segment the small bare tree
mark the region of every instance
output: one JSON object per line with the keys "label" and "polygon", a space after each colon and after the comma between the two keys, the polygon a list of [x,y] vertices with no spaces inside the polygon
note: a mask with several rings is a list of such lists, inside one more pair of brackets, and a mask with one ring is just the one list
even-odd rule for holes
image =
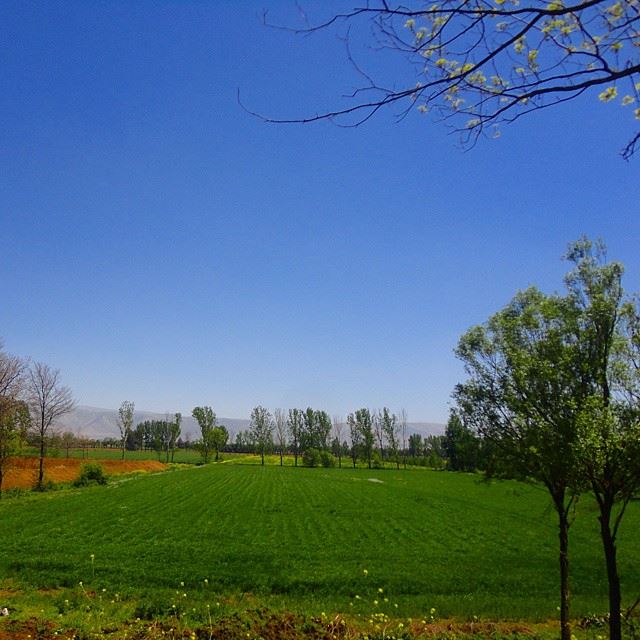
{"label": "small bare tree", "polygon": [[399,417],[399,421],[401,433],[402,441],[403,461],[405,470],[407,466],[406,458],[407,452],[407,447],[406,434],[407,430],[408,416],[407,412],[404,408],[400,410]]}
{"label": "small bare tree", "polygon": [[42,489],[44,480],[44,458],[46,454],[48,440],[55,422],[62,416],[72,411],[75,405],[70,389],[60,383],[59,370],[54,369],[43,363],[34,363],[29,370],[27,378],[27,401],[31,415],[32,427],[38,441],[39,451],[39,469],[36,487]]}
{"label": "small bare tree", "polygon": [[287,443],[287,414],[285,410],[281,409],[275,409],[274,412],[275,429],[280,458],[280,466],[283,466],[283,453]]}
{"label": "small bare tree", "polygon": [[337,442],[337,446],[334,452],[337,455],[339,468],[341,468],[341,463],[343,447],[343,442],[344,424],[341,417],[337,415],[334,415],[332,420],[333,424],[333,430],[335,441]]}
{"label": "small bare tree", "polygon": [[0,397],[7,397],[14,398],[18,396],[23,387],[24,379],[24,373],[26,365],[25,360],[19,357],[8,354],[3,351],[3,342],[0,338]]}
{"label": "small bare tree", "polygon": [[121,437],[122,459],[123,461],[125,458],[125,451],[127,438],[133,427],[135,405],[134,402],[125,400],[122,403],[118,411],[118,415],[117,422]]}

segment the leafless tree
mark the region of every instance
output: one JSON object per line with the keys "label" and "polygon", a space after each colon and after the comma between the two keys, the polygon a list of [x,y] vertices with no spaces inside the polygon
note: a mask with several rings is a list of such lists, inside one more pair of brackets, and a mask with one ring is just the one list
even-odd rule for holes
{"label": "leafless tree", "polygon": [[371,410],[371,416],[373,424],[373,429],[378,446],[380,457],[381,464],[384,466],[384,431],[383,433],[381,414],[379,410]]}
{"label": "leafless tree", "polygon": [[31,415],[32,427],[38,440],[39,448],[39,468],[37,484],[37,488],[42,488],[44,480],[44,461],[49,437],[56,422],[60,417],[72,411],[75,406],[71,391],[68,387],[62,385],[59,378],[59,370],[53,369],[45,364],[36,362],[29,369],[27,379],[27,401]]}
{"label": "leafless tree", "polygon": [[5,397],[14,398],[18,397],[23,387],[26,364],[25,359],[7,353],[3,351],[3,342],[0,338],[0,397]]}
{"label": "leafless tree", "polygon": [[283,466],[283,455],[287,442],[287,412],[284,410],[279,408],[274,410],[274,416],[276,437],[280,458],[280,466]]}
{"label": "leafless tree", "polygon": [[[360,86],[346,94],[347,101],[343,106],[306,116],[286,118],[261,117],[266,121],[303,123],[321,120],[331,120],[344,126],[359,126],[384,107],[396,106],[396,117],[402,118],[413,109],[434,114],[463,135],[463,142],[472,144],[480,134],[488,132],[498,136],[500,124],[514,121],[531,112],[569,101],[592,89],[603,102],[619,102],[632,128],[634,119],[640,119],[640,57],[638,53],[640,10],[637,0],[459,0],[391,2],[387,0],[371,0],[313,23],[303,14],[304,22],[287,30],[303,34],[335,28],[346,43],[346,55],[361,79]],[[394,59],[395,77],[383,77],[382,66],[372,62],[376,55]],[[640,130],[630,140],[621,153],[628,159],[640,145]]]}
{"label": "leafless tree", "polygon": [[406,469],[407,464],[406,461],[407,447],[406,436],[408,417],[407,412],[404,408],[400,410],[399,417],[399,422],[401,431],[402,443],[403,456],[404,468]]}
{"label": "leafless tree", "polygon": [[343,449],[343,444],[344,424],[341,417],[337,415],[334,415],[332,420],[333,424],[333,429],[334,437],[337,442],[337,447],[335,453],[337,453],[339,468],[341,468],[341,461]]}

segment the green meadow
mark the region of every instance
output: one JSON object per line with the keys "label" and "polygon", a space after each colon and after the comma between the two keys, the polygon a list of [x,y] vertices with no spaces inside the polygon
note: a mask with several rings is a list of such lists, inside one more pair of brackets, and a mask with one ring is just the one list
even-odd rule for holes
{"label": "green meadow", "polygon": [[[544,620],[557,617],[558,587],[556,518],[544,489],[508,481],[486,483],[477,475],[423,470],[314,469],[222,463],[174,470],[163,473],[114,478],[107,486],[65,490],[1,500],[0,509],[0,586],[19,603],[35,593],[51,594],[57,607],[88,592],[157,614],[170,613],[174,606],[198,608],[205,603],[224,608],[264,606],[317,615],[324,611],[351,613],[384,610],[393,615],[421,617],[436,609],[436,617]],[[576,617],[607,611],[606,583],[594,504],[586,497],[581,500],[571,534],[573,613]],[[640,514],[637,503],[631,503],[620,531],[619,559],[623,593],[629,601],[637,598],[640,581]]]}

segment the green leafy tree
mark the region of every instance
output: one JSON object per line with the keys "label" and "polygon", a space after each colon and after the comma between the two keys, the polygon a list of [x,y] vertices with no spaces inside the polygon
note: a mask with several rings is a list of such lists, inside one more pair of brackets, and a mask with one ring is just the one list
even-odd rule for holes
{"label": "green leafy tree", "polygon": [[617,263],[607,263],[603,246],[584,239],[572,244],[566,258],[575,265],[566,278],[568,295],[546,295],[533,288],[518,294],[504,310],[492,316],[485,325],[471,329],[461,340],[457,350],[471,378],[457,389],[458,402],[481,435],[493,444],[499,459],[494,471],[537,479],[547,487],[559,519],[561,587],[561,625],[563,638],[570,638],[568,536],[571,511],[578,492],[590,487],[598,502],[601,533],[609,583],[610,635],[615,640],[620,640],[620,590],[615,550],[616,534],[629,497],[637,489],[638,469],[634,449],[637,443],[635,407],[623,399],[629,395],[634,368],[623,319],[632,315],[624,303],[621,283],[622,267]]}
{"label": "green leafy tree", "polygon": [[293,408],[289,410],[288,414],[287,425],[291,442],[291,446],[294,454],[294,465],[298,467],[298,459],[301,449],[300,445],[304,422],[301,410]]}
{"label": "green leafy tree", "polygon": [[469,427],[464,424],[457,412],[451,411],[445,431],[443,447],[448,463],[448,468],[455,471],[474,471],[478,468],[480,448],[480,440]]}
{"label": "green leafy tree", "polygon": [[399,444],[399,430],[400,426],[396,415],[391,413],[391,411],[386,407],[384,407],[380,415],[380,420],[381,430],[388,446],[388,452],[392,460],[396,463],[397,469],[400,469]]}
{"label": "green leafy tree", "polygon": [[367,462],[369,470],[372,468],[372,457],[374,445],[374,436],[372,415],[369,409],[364,408],[356,411],[348,416],[347,420],[352,434],[352,439],[356,435],[358,447],[363,457]]}
{"label": "green leafy tree", "polygon": [[409,435],[408,442],[408,449],[410,457],[418,457],[424,453],[422,436],[417,433]]}
{"label": "green leafy tree", "polygon": [[229,439],[229,433],[225,425],[217,425],[213,430],[211,440],[212,448],[215,453],[215,461],[218,461],[220,452],[226,446]]}
{"label": "green leafy tree", "polygon": [[639,315],[635,304],[625,297],[622,284],[623,268],[619,262],[607,262],[605,245],[584,239],[573,244],[567,257],[576,265],[566,278],[570,298],[580,313],[577,330],[583,355],[583,382],[591,394],[580,406],[577,446],[579,461],[598,506],[600,529],[609,587],[609,630],[611,640],[618,640],[622,637],[621,618],[621,594],[617,558],[617,536],[627,505],[640,488],[640,422],[638,360]]}
{"label": "green leafy tree", "polygon": [[129,434],[133,427],[134,414],[135,406],[133,402],[124,400],[122,403],[118,411],[118,415],[117,422],[120,433],[121,439],[122,461],[125,457],[126,444]]}
{"label": "green leafy tree", "polygon": [[[463,142],[471,143],[484,132],[496,136],[502,123],[512,122],[533,111],[566,102],[586,93],[603,102],[603,117],[611,117],[611,109],[615,103],[632,128],[640,117],[640,58],[638,54],[638,9],[635,0],[585,0],[576,2],[528,0],[446,0],[436,3],[420,0],[398,3],[379,0],[301,27],[295,31],[308,33],[341,25],[348,44],[349,58],[363,82],[343,106],[300,118],[261,118],[273,122],[308,122],[326,119],[353,126],[363,123],[382,108],[395,106],[399,116],[414,110],[434,115],[462,134]],[[375,56],[394,57],[395,68],[401,70],[395,79],[376,77]],[[631,137],[623,152],[624,157],[631,157],[640,141],[640,131]],[[375,40],[375,47],[362,47],[363,41]]]}
{"label": "green leafy tree", "polygon": [[322,410],[316,410],[315,415],[314,446],[315,444],[319,450],[327,452],[329,448],[329,441],[332,428],[332,422],[327,412]]}
{"label": "green leafy tree", "polygon": [[210,458],[211,452],[215,450],[214,437],[215,439],[214,431],[217,420],[215,413],[210,406],[200,407],[193,408],[192,415],[199,425],[201,436],[196,445],[202,456],[204,463],[208,463]]}
{"label": "green leafy tree", "polygon": [[320,451],[328,450],[329,446],[329,439],[332,427],[331,419],[325,411],[317,410],[308,407],[305,411],[301,412],[302,423],[300,433],[300,450],[305,451],[311,447]]}
{"label": "green leafy tree", "polygon": [[357,465],[357,461],[361,454],[363,442],[362,433],[356,420],[354,414],[349,414],[347,417],[347,422],[349,429],[350,443],[350,450],[353,468],[355,469]]}
{"label": "green leafy tree", "polygon": [[580,487],[579,470],[575,455],[577,408],[586,397],[581,381],[580,350],[572,331],[577,319],[574,306],[558,296],[547,296],[532,288],[517,295],[505,309],[491,317],[485,325],[472,328],[460,340],[456,353],[464,362],[470,380],[456,388],[456,396],[466,418],[484,438],[495,443],[504,473],[521,479],[533,478],[544,484],[550,495],[558,517],[559,533],[560,597],[561,636],[563,640],[571,639],[568,539],[571,513]]}
{"label": "green leafy tree", "polygon": [[251,424],[250,428],[258,450],[261,456],[261,464],[264,465],[264,458],[265,454],[271,447],[273,443],[273,429],[274,427],[272,415],[267,409],[261,406],[257,406],[252,411],[250,420]]}
{"label": "green leafy tree", "polygon": [[10,466],[13,458],[20,453],[30,425],[29,407],[23,402],[7,396],[0,396],[0,498],[2,494],[3,481],[7,470]]}

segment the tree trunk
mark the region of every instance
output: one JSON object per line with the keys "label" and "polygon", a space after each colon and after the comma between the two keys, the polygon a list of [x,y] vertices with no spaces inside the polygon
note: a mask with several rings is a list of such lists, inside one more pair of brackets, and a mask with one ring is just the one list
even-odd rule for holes
{"label": "tree trunk", "polygon": [[557,505],[557,509],[559,518],[559,538],[560,550],[559,554],[560,574],[560,612],[561,640],[571,640],[570,611],[569,561],[568,548],[568,539],[569,523],[563,500],[560,505]]}
{"label": "tree trunk", "polygon": [[613,505],[608,496],[605,496],[600,504],[600,514],[599,519],[607,572],[608,584],[609,606],[609,626],[610,640],[621,640],[621,598],[620,581],[618,572],[616,555],[617,553],[615,539],[611,531],[611,513]]}
{"label": "tree trunk", "polygon": [[41,434],[40,441],[39,466],[39,472],[37,486],[38,488],[42,488],[44,483],[44,467],[45,445],[45,436]]}
{"label": "tree trunk", "polygon": [[262,449],[261,452],[261,465],[264,466],[264,449]]}
{"label": "tree trunk", "polygon": [[283,451],[281,447],[280,452],[280,466],[283,466]]}

